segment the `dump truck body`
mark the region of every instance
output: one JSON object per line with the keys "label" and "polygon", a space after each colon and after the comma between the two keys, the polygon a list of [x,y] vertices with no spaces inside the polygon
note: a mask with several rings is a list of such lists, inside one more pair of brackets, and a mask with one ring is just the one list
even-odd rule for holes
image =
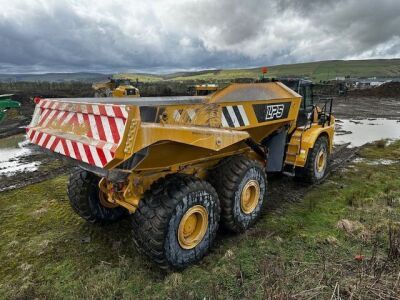
{"label": "dump truck body", "polygon": [[135,169],[167,167],[170,163],[187,162],[201,158],[207,152],[206,158],[234,148],[249,148],[244,143],[236,145],[250,137],[258,142],[282,126],[294,127],[299,107],[300,96],[276,83],[269,83],[268,88],[275,87],[275,94],[265,92],[260,84],[254,84],[260,94],[249,95],[249,99],[243,99],[241,93],[255,92],[252,86],[245,89],[238,85],[231,94],[229,90],[210,98],[204,97],[148,97],[144,100],[138,99],[123,100],[112,98],[41,99],[36,107],[33,119],[28,128],[28,136],[33,143],[81,162],[101,168],[113,169],[136,153],[150,146],[161,147],[154,144],[163,142],[163,152],[176,151],[180,148],[192,149],[185,157],[175,157],[168,159],[169,163],[163,160],[144,159]]}
{"label": "dump truck body", "polygon": [[[123,214],[122,208],[127,209],[132,215],[135,225],[135,243],[148,252],[150,256],[164,266],[181,268],[201,257],[215,236],[221,206],[221,217],[226,226],[234,231],[242,231],[252,225],[259,215],[266,196],[266,171],[282,171],[286,168],[301,169],[314,180],[319,180],[324,176],[327,166],[327,157],[332,147],[334,118],[315,108],[310,115],[309,123],[299,127],[297,123],[302,97],[279,82],[249,84],[233,84],[208,96],[176,97],[151,97],[134,99],[120,98],[41,99],[37,103],[32,121],[26,132],[31,142],[70,159],[83,169],[70,178],[69,196],[73,209],[85,219],[91,222],[119,219]],[[148,244],[147,234],[153,234],[162,240],[157,243],[164,248]],[[148,216],[159,215],[159,227],[154,227]],[[153,233],[144,232],[144,228],[153,228]]]}

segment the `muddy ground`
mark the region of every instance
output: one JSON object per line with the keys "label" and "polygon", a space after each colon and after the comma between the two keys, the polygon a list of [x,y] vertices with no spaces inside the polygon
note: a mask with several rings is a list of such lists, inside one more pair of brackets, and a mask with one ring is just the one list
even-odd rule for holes
{"label": "muddy ground", "polygon": [[[71,166],[67,161],[57,159],[52,155],[39,149],[39,147],[22,142],[26,139],[25,134],[21,134],[14,136],[3,139],[0,139],[0,156],[4,155],[4,150],[11,151],[14,149],[17,150],[15,157],[9,159],[7,163],[2,162],[1,157],[0,158],[0,192],[20,188],[27,185],[43,181],[57,176],[62,174],[69,173]],[[19,155],[19,150],[23,150],[23,154]]]}
{"label": "muddy ground", "polygon": [[335,97],[334,99],[333,110],[335,117],[339,118],[352,119],[362,119],[379,118],[396,119],[400,119],[400,93],[398,97],[379,97],[357,96]]}

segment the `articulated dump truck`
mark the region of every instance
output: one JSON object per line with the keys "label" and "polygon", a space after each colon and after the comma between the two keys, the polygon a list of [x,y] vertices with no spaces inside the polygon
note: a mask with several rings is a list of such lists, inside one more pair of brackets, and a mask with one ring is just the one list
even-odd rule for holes
{"label": "articulated dump truck", "polygon": [[77,165],[69,179],[68,194],[72,209],[85,220],[92,223],[107,223],[117,221],[129,215],[132,221],[133,242],[139,250],[165,269],[181,269],[201,259],[209,250],[215,238],[220,221],[225,228],[234,232],[243,232],[255,223],[267,200],[267,172],[286,172],[310,182],[317,182],[323,179],[327,170],[334,132],[334,118],[330,112],[323,108],[308,104],[295,92],[279,82],[247,84],[233,84],[208,96],[125,98],[40,99],[37,103],[31,124],[27,128],[27,134],[31,142],[69,159]]}

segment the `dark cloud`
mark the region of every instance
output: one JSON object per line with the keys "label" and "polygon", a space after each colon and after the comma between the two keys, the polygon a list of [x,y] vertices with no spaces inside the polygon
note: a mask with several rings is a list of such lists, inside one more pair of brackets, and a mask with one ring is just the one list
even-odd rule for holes
{"label": "dark cloud", "polygon": [[400,57],[400,4],[398,0],[365,1],[349,0],[324,1],[320,0],[262,0],[244,1],[234,0],[204,1],[176,0],[132,1],[121,0],[111,1],[90,0],[74,1],[50,0],[12,1],[0,0],[0,72],[83,71],[167,71],[185,69],[240,67],[330,59]]}

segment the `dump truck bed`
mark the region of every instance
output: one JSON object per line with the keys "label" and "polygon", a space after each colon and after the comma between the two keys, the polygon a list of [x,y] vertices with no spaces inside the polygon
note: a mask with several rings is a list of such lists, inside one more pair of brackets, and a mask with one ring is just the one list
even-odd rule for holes
{"label": "dump truck bed", "polygon": [[258,142],[282,126],[294,126],[302,97],[279,82],[257,84],[234,84],[207,97],[198,96],[170,97],[117,98],[68,98],[42,99],[37,103],[31,124],[27,128],[27,133],[31,142],[49,150],[71,158],[78,162],[101,168],[111,169],[129,159],[134,160],[136,154],[145,150],[150,153],[149,157],[161,157],[160,150],[165,156],[165,161],[157,160],[153,164],[145,160],[135,164],[128,163],[129,168],[140,167],[149,169],[168,167],[168,164],[191,161],[211,157],[219,152],[236,150],[247,146],[242,142],[250,137]]}
{"label": "dump truck bed", "polygon": [[47,100],[55,101],[73,103],[101,104],[121,105],[138,106],[151,106],[166,105],[189,104],[196,104],[205,102],[207,98],[202,96],[166,96],[164,97],[144,97],[135,99],[135,98],[110,97],[88,98],[59,98],[49,99]]}

